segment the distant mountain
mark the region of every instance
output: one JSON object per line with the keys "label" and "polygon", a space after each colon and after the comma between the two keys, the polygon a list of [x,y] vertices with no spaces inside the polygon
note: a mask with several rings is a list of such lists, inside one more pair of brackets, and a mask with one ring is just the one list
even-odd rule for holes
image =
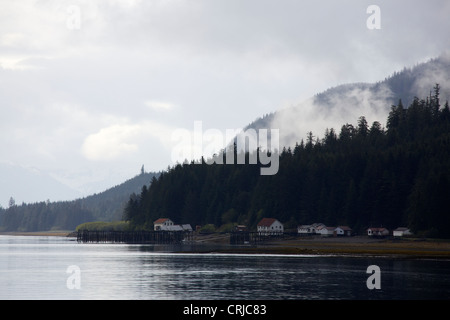
{"label": "distant mountain", "polygon": [[124,206],[129,199],[131,195],[140,193],[143,186],[149,186],[153,178],[159,176],[159,173],[142,173],[122,183],[103,192],[86,197],[70,201],[57,201],[55,202],[45,201],[43,197],[40,202],[16,204],[8,207],[7,209],[0,209],[0,231],[34,231],[61,230],[74,230],[76,226],[84,222],[99,221],[110,221],[121,220]]}
{"label": "distant mountain", "polygon": [[79,192],[58,181],[46,173],[36,168],[24,167],[7,163],[0,163],[0,206],[7,207],[10,198],[13,197],[18,205],[23,202],[32,203],[30,202],[45,201],[48,199],[55,201],[65,199],[75,199],[81,196]]}
{"label": "distant mountain", "polygon": [[83,198],[79,200],[82,208],[91,212],[96,220],[103,221],[114,221],[122,219],[123,210],[126,203],[132,194],[139,194],[144,185],[148,187],[153,177],[157,178],[160,173],[142,173],[118,185],[108,189],[106,191]]}
{"label": "distant mountain", "polygon": [[289,146],[293,147],[308,135],[306,133],[312,132],[315,138],[323,137],[325,130],[333,128],[338,131],[344,123],[355,123],[360,116],[364,115],[369,123],[379,121],[383,126],[392,105],[398,104],[400,98],[404,106],[409,106],[415,97],[428,97],[432,88],[438,83],[441,87],[440,97],[442,102],[450,99],[450,53],[441,56],[410,68],[406,68],[376,83],[356,83],[340,85],[329,89],[297,105],[267,114],[251,123],[244,129],[279,129],[280,137],[280,148]]}

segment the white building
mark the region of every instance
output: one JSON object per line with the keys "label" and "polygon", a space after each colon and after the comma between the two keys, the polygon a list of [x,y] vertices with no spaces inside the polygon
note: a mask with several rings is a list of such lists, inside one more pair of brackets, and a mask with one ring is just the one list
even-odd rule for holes
{"label": "white building", "polygon": [[160,231],[167,230],[172,226],[174,225],[173,221],[167,218],[160,218],[155,221],[154,222],[154,231]]}
{"label": "white building", "polygon": [[183,225],[174,224],[170,219],[166,218],[161,218],[154,221],[154,231],[193,231],[193,230],[190,224],[181,224]]}
{"label": "white building", "polygon": [[381,227],[382,228],[368,228],[367,231],[368,236],[381,237],[388,236],[389,234],[389,230]]}
{"label": "white building", "polygon": [[267,235],[278,234],[283,234],[284,232],[284,228],[283,224],[276,219],[272,218],[263,218],[257,225],[257,232],[263,234]]}
{"label": "white building", "polygon": [[299,225],[297,229],[297,230],[299,234],[312,235],[317,234],[318,232],[317,230],[326,226],[322,223],[314,223],[310,225]]}
{"label": "white building", "polygon": [[325,226],[318,228],[317,233],[321,234],[323,236],[332,236],[336,235],[335,231],[336,227],[328,227]]}
{"label": "white building", "polygon": [[399,227],[393,231],[393,236],[396,237],[400,237],[410,235],[412,234],[410,230],[411,229],[409,229],[405,227]]}
{"label": "white building", "polygon": [[297,229],[298,233],[301,234],[305,234],[310,235],[315,234],[315,228],[311,225],[299,225]]}
{"label": "white building", "polygon": [[335,229],[337,237],[338,236],[351,236],[352,234],[352,229],[350,227],[346,226],[339,226]]}

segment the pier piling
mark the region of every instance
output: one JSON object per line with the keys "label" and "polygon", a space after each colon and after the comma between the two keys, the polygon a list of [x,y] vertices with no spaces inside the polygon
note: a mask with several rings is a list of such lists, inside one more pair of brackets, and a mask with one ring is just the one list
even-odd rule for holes
{"label": "pier piling", "polygon": [[118,243],[141,244],[173,244],[192,240],[192,232],[168,231],[96,231],[80,230],[77,234],[77,241],[83,243]]}

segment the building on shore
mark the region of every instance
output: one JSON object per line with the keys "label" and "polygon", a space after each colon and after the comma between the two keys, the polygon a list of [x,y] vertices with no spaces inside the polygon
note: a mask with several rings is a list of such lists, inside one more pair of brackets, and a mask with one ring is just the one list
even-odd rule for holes
{"label": "building on shore", "polygon": [[325,226],[318,228],[317,233],[324,237],[336,236],[336,227],[330,227]]}
{"label": "building on shore", "polygon": [[160,218],[155,221],[154,222],[154,231],[193,231],[193,230],[190,224],[181,224],[183,225],[174,224],[174,222],[168,218]]}
{"label": "building on shore", "polygon": [[310,225],[298,225],[297,230],[298,234],[303,235],[312,235],[333,236],[352,236],[352,230],[349,226],[328,227],[322,223],[315,223]]}
{"label": "building on shore", "polygon": [[160,231],[165,230],[170,227],[174,225],[173,221],[168,218],[160,218],[155,221],[154,222],[154,231]]}
{"label": "building on shore", "polygon": [[405,236],[412,235],[412,233],[409,228],[403,227],[398,227],[397,229],[393,230],[393,236],[396,237],[401,237]]}
{"label": "building on shore", "polygon": [[314,224],[306,225],[300,225],[297,227],[297,231],[299,234],[306,235],[313,235],[318,234],[318,229],[319,229],[326,226],[322,223],[312,223]]}
{"label": "building on shore", "polygon": [[263,218],[257,225],[257,232],[263,235],[279,235],[284,233],[284,227],[282,223],[276,219],[272,218]]}
{"label": "building on shore", "polygon": [[352,229],[350,227],[346,226],[339,226],[335,229],[337,237],[338,236],[351,236],[352,234]]}
{"label": "building on shore", "polygon": [[384,237],[389,235],[389,230],[385,228],[381,227],[377,228],[376,227],[374,228],[372,227],[367,229],[367,235],[373,237]]}

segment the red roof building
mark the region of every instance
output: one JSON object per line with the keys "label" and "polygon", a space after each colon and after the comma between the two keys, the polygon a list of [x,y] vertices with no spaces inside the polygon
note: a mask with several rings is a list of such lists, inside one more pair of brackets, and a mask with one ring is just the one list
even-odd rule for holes
{"label": "red roof building", "polygon": [[168,227],[171,226],[173,226],[174,223],[169,219],[167,218],[160,218],[155,221],[154,222],[154,229],[155,231],[164,230]]}

